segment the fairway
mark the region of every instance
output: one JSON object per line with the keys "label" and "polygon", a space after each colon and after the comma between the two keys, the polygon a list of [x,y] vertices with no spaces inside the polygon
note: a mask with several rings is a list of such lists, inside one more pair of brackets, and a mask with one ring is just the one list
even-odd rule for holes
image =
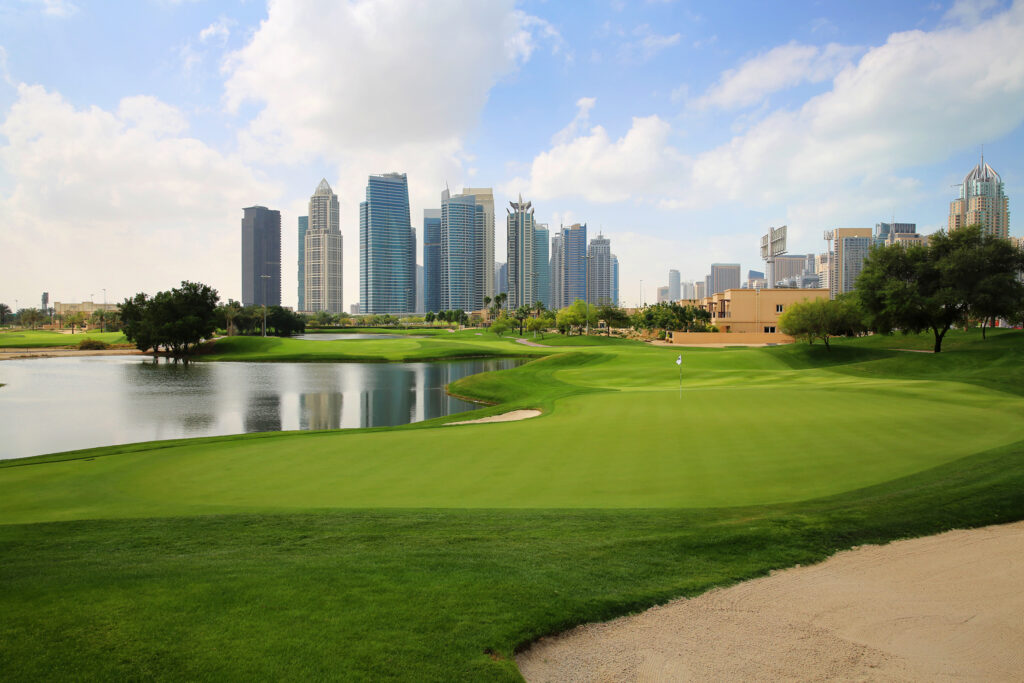
{"label": "fairway", "polygon": [[[826,555],[851,544],[1024,517],[1024,398],[1021,381],[1024,334],[956,335],[943,355],[901,352],[902,338],[836,341],[831,353],[820,347],[685,350],[681,399],[675,349],[605,339],[545,339],[546,349],[464,331],[425,339],[323,341],[226,339],[209,358],[336,361],[534,355],[536,360],[511,370],[468,377],[449,387],[455,393],[495,402],[483,415],[534,407],[544,414],[522,422],[443,426],[460,415],[388,429],[260,434],[121,446],[0,463],[0,609],[15,616],[0,634],[23,674],[86,670],[97,676],[274,676],[282,665],[296,676],[378,678],[383,665],[394,679],[516,679],[511,651],[545,633]],[[165,658],[154,653],[165,637],[146,628],[136,635],[125,610],[138,599],[148,620],[186,639]],[[99,664],[86,653],[109,644],[108,636],[137,654],[127,664]],[[79,647],[50,662],[32,642],[69,632]],[[127,620],[99,636],[87,634],[110,611]],[[250,662],[240,653],[254,640],[267,649]],[[182,623],[171,606],[183,605],[188,618]],[[182,661],[186,649],[200,652],[192,663]],[[110,555],[96,556],[88,547],[108,548]],[[128,574],[109,574],[114,561]],[[336,647],[321,634],[336,633]]]}

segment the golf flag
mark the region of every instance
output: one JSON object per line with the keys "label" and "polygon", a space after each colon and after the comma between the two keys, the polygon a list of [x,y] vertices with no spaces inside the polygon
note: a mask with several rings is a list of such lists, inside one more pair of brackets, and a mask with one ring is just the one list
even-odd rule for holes
{"label": "golf flag", "polygon": [[676,363],[677,365],[681,366],[682,362],[681,353],[677,358]]}

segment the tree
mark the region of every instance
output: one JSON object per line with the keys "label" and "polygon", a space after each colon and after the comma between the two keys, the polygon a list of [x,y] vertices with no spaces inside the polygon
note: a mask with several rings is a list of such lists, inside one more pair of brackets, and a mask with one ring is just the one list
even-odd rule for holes
{"label": "tree", "polygon": [[426,323],[433,323],[435,319],[435,316],[434,312],[427,312],[425,315],[424,319]]}
{"label": "tree", "polygon": [[80,311],[69,313],[64,315],[64,323],[70,327],[73,335],[76,327],[82,327],[86,321],[86,317],[85,313]]}
{"label": "tree", "polygon": [[596,315],[596,319],[605,321],[607,333],[610,335],[611,328],[623,328],[629,326],[630,322],[630,317],[624,309],[611,305],[602,305],[597,308]]}
{"label": "tree", "polygon": [[830,351],[829,339],[833,336],[850,335],[858,334],[864,331],[863,316],[856,297],[845,295],[833,300],[825,299],[807,300],[790,305],[779,319],[779,327],[785,333],[798,338],[806,338],[809,344],[813,344],[814,339],[820,338]]}
{"label": "tree", "polygon": [[708,331],[710,327],[710,313],[703,309],[689,305],[683,306],[676,302],[662,302],[643,307],[630,318],[630,324],[637,330],[649,330],[700,332]]}
{"label": "tree", "polygon": [[511,326],[507,318],[500,318],[491,323],[490,330],[499,337],[509,330]]}
{"label": "tree", "polygon": [[[1002,239],[985,234],[979,226],[972,226],[947,233],[941,231],[931,236],[928,246],[903,246],[876,247],[872,249],[856,282],[856,290],[871,329],[885,334],[898,329],[907,333],[934,332],[934,352],[940,353],[944,336],[953,325],[967,321],[971,313],[994,317],[1010,313],[1022,296],[1021,285],[1015,281],[1017,274],[1024,266],[1020,252],[1007,242],[1002,247],[993,243]],[[1007,295],[991,296],[992,289],[999,286],[1006,287]]]}
{"label": "tree", "polygon": [[272,306],[268,309],[267,320],[268,334],[275,336],[290,336],[294,334],[305,332],[306,323],[302,316],[286,309],[280,306]]}
{"label": "tree", "polygon": [[11,316],[12,312],[10,308],[7,304],[0,303],[0,326],[4,325],[8,318]]}
{"label": "tree", "polygon": [[158,293],[151,298],[142,292],[119,305],[125,336],[143,351],[151,348],[157,353],[161,348],[175,358],[182,358],[196,351],[202,340],[212,337],[216,328],[218,295],[215,290],[204,284],[183,281],[180,288]]}
{"label": "tree", "polygon": [[519,333],[521,337],[523,333],[524,322],[530,315],[532,309],[528,304],[522,304],[513,312],[513,318],[517,320],[519,325]]}
{"label": "tree", "polygon": [[561,309],[556,316],[556,327],[562,332],[571,335],[573,330],[578,330],[581,335],[587,324],[589,314],[589,321],[591,325],[596,325],[597,319],[596,309],[592,307],[588,307],[584,300],[577,299],[573,304],[568,307]]}

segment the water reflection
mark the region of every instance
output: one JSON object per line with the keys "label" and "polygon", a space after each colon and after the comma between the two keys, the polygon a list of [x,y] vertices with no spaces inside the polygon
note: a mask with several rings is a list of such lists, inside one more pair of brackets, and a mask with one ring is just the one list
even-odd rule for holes
{"label": "water reflection", "polygon": [[445,385],[469,374],[513,367],[521,360],[475,360],[444,363],[194,363],[185,365],[126,357],[98,357],[12,360],[0,364],[0,423],[0,459],[96,446],[185,437],[264,431],[392,426],[473,409],[475,405],[445,394]]}

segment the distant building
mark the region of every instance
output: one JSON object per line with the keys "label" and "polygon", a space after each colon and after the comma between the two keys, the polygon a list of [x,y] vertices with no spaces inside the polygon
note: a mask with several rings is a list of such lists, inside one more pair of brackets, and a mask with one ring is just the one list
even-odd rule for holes
{"label": "distant building", "polygon": [[752,270],[748,270],[746,289],[757,289],[766,287],[766,281],[764,272]]}
{"label": "distant building", "polygon": [[351,315],[360,315],[360,306],[358,303],[354,303],[349,306],[349,311]]}
{"label": "distant building", "polygon": [[243,208],[243,216],[241,224],[242,234],[242,304],[248,306],[281,306],[281,212],[261,206]]}
{"label": "distant building", "polygon": [[495,282],[496,294],[508,294],[508,267],[506,262],[495,264]]}
{"label": "distant building", "polygon": [[982,158],[980,163],[968,173],[960,187],[959,197],[951,202],[948,223],[949,232],[972,225],[981,225],[986,234],[1004,238],[1009,238],[1009,217],[1008,198],[1005,193],[1004,184],[1000,176]]}
{"label": "distant building", "polygon": [[818,275],[819,281],[819,288],[822,288],[831,290],[831,251],[815,255],[815,267],[814,272]]}
{"label": "distant building", "polygon": [[706,292],[706,286],[705,282],[697,281],[694,284],[694,294],[693,298],[699,300],[705,298]]}
{"label": "distant building", "polygon": [[774,257],[774,276],[776,281],[773,283],[768,283],[768,287],[775,287],[780,281],[785,280],[803,275],[807,264],[807,258],[806,254],[794,255],[785,254]]}
{"label": "distant building", "polygon": [[425,313],[424,290],[424,281],[425,275],[424,266],[417,264],[416,267],[416,304],[415,313],[420,314]]}
{"label": "distant building", "polygon": [[538,224],[535,230],[534,244],[538,299],[534,302],[542,302],[546,307],[550,307],[551,293],[550,250],[550,232],[547,224]]}
{"label": "distant building", "polygon": [[304,298],[305,310],[309,312],[326,311],[333,314],[340,314],[343,310],[343,240],[340,230],[340,217],[338,197],[323,178],[308,202],[308,225],[304,238]]}
{"label": "distant building", "polygon": [[712,294],[723,292],[728,289],[739,289],[741,278],[740,274],[741,270],[740,264],[723,264],[717,263],[711,265],[711,272],[709,276],[708,289],[709,293]]}
{"label": "distant building", "polygon": [[588,302],[593,305],[609,305],[612,301],[612,278],[610,240],[599,233],[599,235],[591,240],[588,250],[587,276],[588,286]]}
{"label": "distant building", "polygon": [[300,216],[298,219],[298,240],[297,245],[298,249],[297,268],[297,310],[302,311],[306,311],[305,302],[305,235],[308,229],[308,216]]}
{"label": "distant building", "polygon": [[586,300],[587,294],[587,268],[586,264],[587,250],[587,224],[562,225],[560,235],[560,263],[561,267],[560,272],[555,275],[560,281],[560,290],[561,298],[557,305],[560,308],[567,307],[577,300]]}
{"label": "distant building", "polygon": [[844,293],[854,291],[856,278],[862,270],[864,261],[867,257],[873,240],[872,230],[868,228],[837,228],[825,233],[826,239],[831,242],[829,285],[832,298]]}
{"label": "distant building", "polygon": [[681,299],[692,300],[696,298],[696,290],[694,282],[690,281],[681,282]]}
{"label": "distant building", "polygon": [[425,311],[436,312],[442,310],[441,301],[441,209],[424,209],[423,216],[423,303]]}
{"label": "distant building", "polygon": [[453,310],[474,311],[483,308],[485,273],[484,263],[485,209],[472,195],[451,195],[446,188],[441,195],[441,219],[440,278],[441,310]]}
{"label": "distant building", "polygon": [[484,274],[483,289],[483,295],[493,299],[496,292],[494,278],[495,256],[495,210],[492,188],[463,188],[462,195],[467,196],[473,196],[477,204],[484,207],[484,232],[482,240],[483,250],[483,270]]}
{"label": "distant building", "polygon": [[662,286],[657,288],[656,293],[656,303],[665,303],[669,301],[670,287],[668,286]]}
{"label": "distant building", "polygon": [[360,270],[360,310],[367,314],[399,314],[412,312],[415,307],[415,229],[411,226],[407,175],[403,173],[386,173],[368,176],[365,201],[359,204],[360,242],[359,256]]}
{"label": "distant building", "polygon": [[69,303],[54,301],[54,315],[61,316],[77,313],[82,313],[90,317],[96,311],[112,312],[118,310],[118,304],[114,303],[95,303],[91,301],[76,303]]}
{"label": "distant building", "polygon": [[669,300],[676,301],[682,298],[681,295],[680,274],[678,270],[670,269],[668,281],[669,281]]}
{"label": "distant building", "polygon": [[549,300],[547,305],[550,310],[557,310],[563,307],[562,303],[564,299],[563,292],[564,281],[562,277],[564,268],[563,259],[564,254],[562,237],[561,232],[551,236],[550,247],[549,270]]}
{"label": "distant building", "polygon": [[536,233],[536,226],[532,202],[523,202],[521,195],[518,202],[510,202],[511,209],[507,209],[508,298],[508,308],[513,310],[524,304],[531,304],[537,298],[536,279],[536,264],[534,260],[534,241]]}
{"label": "distant building", "polygon": [[913,223],[889,223],[881,222],[876,224],[875,229],[873,244],[881,246],[890,246],[894,244],[900,244],[905,246],[913,244],[928,244],[925,236],[917,233],[917,226]]}
{"label": "distant building", "polygon": [[698,306],[711,313],[711,321],[721,332],[732,333],[746,333],[777,334],[782,332],[778,328],[778,319],[792,304],[804,301],[828,298],[829,294],[826,289],[790,289],[780,288],[744,289],[735,288],[702,299]]}
{"label": "distant building", "polygon": [[619,262],[616,255],[612,254],[611,256],[612,270],[612,305],[617,307],[620,306],[619,287]]}

